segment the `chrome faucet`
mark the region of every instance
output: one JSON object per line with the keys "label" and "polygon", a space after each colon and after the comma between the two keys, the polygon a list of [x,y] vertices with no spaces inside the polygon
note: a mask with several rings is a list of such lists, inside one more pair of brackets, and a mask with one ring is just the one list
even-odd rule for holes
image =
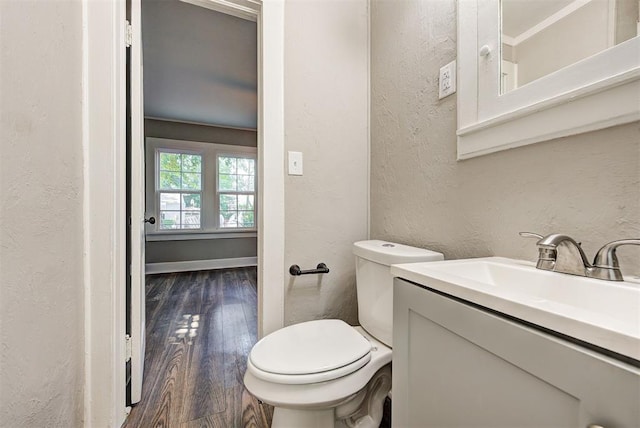
{"label": "chrome faucet", "polygon": [[618,240],[607,243],[596,253],[593,264],[593,269],[597,269],[599,272],[598,276],[593,276],[599,279],[618,281],[622,281],[623,277],[619,268],[619,265],[616,253],[617,247],[624,245],[640,245],[640,239],[625,239],[623,240]]}
{"label": "chrome faucet", "polygon": [[544,237],[538,234],[529,232],[521,232],[519,236],[528,237],[534,237],[538,239],[539,258],[536,267],[539,269],[599,279],[615,281],[623,281],[623,277],[619,267],[616,250],[620,245],[640,245],[640,239],[629,239],[614,241],[606,244],[597,252],[593,264],[590,264],[580,244],[567,235],[557,234],[551,234]]}

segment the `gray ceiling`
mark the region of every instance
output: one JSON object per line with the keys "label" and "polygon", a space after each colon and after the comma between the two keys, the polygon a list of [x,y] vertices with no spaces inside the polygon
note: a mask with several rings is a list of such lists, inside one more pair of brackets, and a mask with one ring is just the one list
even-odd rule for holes
{"label": "gray ceiling", "polygon": [[144,100],[145,116],[215,125],[256,129],[257,122],[257,28],[255,23],[176,0],[142,0],[143,63],[144,67]]}

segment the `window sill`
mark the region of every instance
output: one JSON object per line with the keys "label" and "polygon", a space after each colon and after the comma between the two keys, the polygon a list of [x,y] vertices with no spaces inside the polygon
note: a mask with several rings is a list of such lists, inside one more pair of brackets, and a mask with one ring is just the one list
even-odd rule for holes
{"label": "window sill", "polygon": [[146,242],[157,241],[169,241],[198,240],[221,239],[246,238],[253,238],[257,237],[257,230],[234,230],[232,231],[198,231],[154,232],[146,232]]}

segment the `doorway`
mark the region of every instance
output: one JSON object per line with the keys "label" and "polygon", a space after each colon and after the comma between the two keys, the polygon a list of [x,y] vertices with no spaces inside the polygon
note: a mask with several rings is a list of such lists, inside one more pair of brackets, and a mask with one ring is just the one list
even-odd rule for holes
{"label": "doorway", "polygon": [[[83,141],[85,165],[85,236],[84,240],[85,304],[85,380],[84,419],[87,424],[98,426],[120,426],[126,417],[125,398],[125,315],[126,242],[125,177],[125,70],[126,20],[124,2],[98,2],[83,0],[83,128]],[[260,172],[258,206],[258,335],[262,336],[283,326],[284,264],[284,124],[283,100],[284,50],[284,6],[282,2],[234,1],[221,2],[231,8],[244,2],[258,7],[252,11],[257,20],[259,41],[258,127],[261,131],[258,147],[258,163]],[[135,41],[140,38],[141,24],[134,20],[131,32]],[[131,0],[132,5],[140,7],[140,0]]]}
{"label": "doorway", "polygon": [[[230,350],[242,360],[257,338],[258,285],[256,280],[259,182],[257,155],[258,129],[257,23],[178,0],[160,2],[143,0],[141,4],[144,68],[144,120],[146,216],[156,220],[146,224],[146,273],[161,273],[166,275],[153,275],[146,286],[152,290],[154,283],[171,284],[163,295],[172,305],[157,305],[154,292],[147,289],[146,332],[148,347],[144,361],[143,392],[136,395],[143,401],[131,411],[131,420],[151,422],[150,415],[184,423],[221,412],[202,402],[232,401],[237,412],[244,399],[233,394],[225,401],[230,389],[238,393],[238,385],[224,388],[229,382],[227,356]],[[233,327],[234,323],[214,322],[224,313],[233,315],[230,302],[244,296],[252,306],[242,305],[247,331],[243,336],[238,329],[232,336],[243,337],[244,348],[234,349],[228,342],[209,340],[209,330]],[[211,380],[192,389],[174,388],[178,379],[186,380],[201,371]],[[212,281],[206,274],[208,269],[242,267]],[[166,394],[181,402],[180,410],[166,414]],[[185,412],[184,406],[201,410]],[[195,387],[195,381],[182,384]],[[211,359],[220,364],[211,366]]]}

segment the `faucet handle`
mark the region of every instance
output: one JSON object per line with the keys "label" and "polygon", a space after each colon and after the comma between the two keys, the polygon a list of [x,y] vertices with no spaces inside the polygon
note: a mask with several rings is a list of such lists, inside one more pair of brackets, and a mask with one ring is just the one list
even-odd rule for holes
{"label": "faucet handle", "polygon": [[539,234],[531,232],[519,232],[520,237],[533,238],[539,239],[539,240],[543,238],[543,236]]}
{"label": "faucet handle", "polygon": [[613,241],[604,245],[596,254],[593,265],[601,268],[618,269],[619,267],[616,251],[619,246],[626,245],[640,245],[640,239],[624,239],[622,240]]}
{"label": "faucet handle", "polygon": [[536,266],[539,269],[549,270],[553,270],[557,257],[557,252],[555,248],[550,248],[546,246],[542,246],[539,244],[545,237],[537,233],[531,232],[519,232],[519,236],[527,238],[533,238],[537,239],[538,253],[538,258]]}

